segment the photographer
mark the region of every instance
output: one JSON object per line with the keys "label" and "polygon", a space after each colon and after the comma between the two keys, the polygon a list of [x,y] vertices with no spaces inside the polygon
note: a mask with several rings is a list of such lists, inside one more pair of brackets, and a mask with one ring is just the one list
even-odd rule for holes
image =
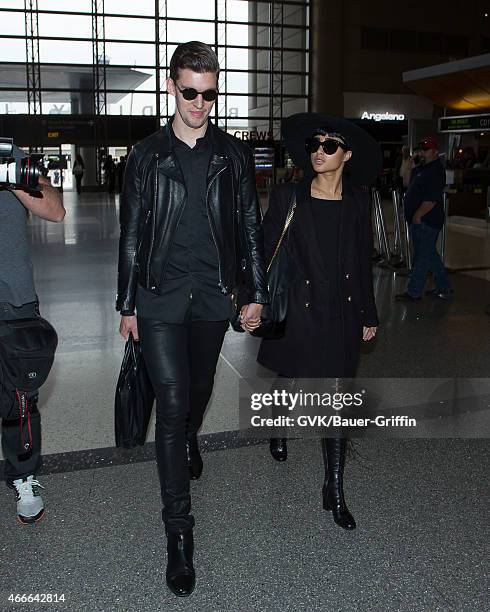
{"label": "photographer", "polygon": [[[60,193],[52,187],[48,179],[41,176],[37,193],[29,192],[0,183],[0,317],[2,321],[39,316],[38,301],[34,285],[32,264],[29,252],[27,225],[28,211],[34,215],[53,222],[61,222],[66,214]],[[15,394],[6,390],[4,379],[0,379],[0,416],[2,420],[2,448],[5,460],[5,477],[7,485],[15,490],[17,495],[17,520],[22,523],[31,523],[40,520],[44,513],[44,504],[39,492],[41,486],[35,477],[41,465],[41,436],[40,417],[37,407],[37,393],[30,393],[27,398],[28,416],[28,430],[26,434],[21,426]],[[12,156],[17,163],[26,156],[19,148],[14,146]],[[29,451],[25,452],[22,442],[24,435],[29,435]]]}

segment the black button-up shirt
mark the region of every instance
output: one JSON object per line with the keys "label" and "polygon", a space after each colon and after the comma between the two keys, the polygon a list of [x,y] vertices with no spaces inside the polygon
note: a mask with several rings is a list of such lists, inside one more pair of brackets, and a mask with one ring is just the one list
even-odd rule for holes
{"label": "black button-up shirt", "polygon": [[183,175],[187,193],[186,201],[175,232],[164,274],[164,280],[158,295],[138,286],[136,304],[139,316],[164,321],[168,323],[182,323],[185,319],[214,321],[228,319],[231,313],[231,297],[222,294],[219,285],[219,271],[218,254],[211,227],[207,209],[207,176],[210,160],[213,153],[212,131],[207,129],[205,136],[198,139],[192,148],[176,137],[172,130],[172,148]]}

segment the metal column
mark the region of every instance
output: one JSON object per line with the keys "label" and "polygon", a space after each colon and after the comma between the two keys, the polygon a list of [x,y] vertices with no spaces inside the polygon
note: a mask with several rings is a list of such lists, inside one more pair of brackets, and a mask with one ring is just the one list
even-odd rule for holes
{"label": "metal column", "polygon": [[375,220],[378,245],[378,249],[383,258],[386,263],[390,263],[391,255],[386,229],[386,224],[384,214],[382,207],[380,194],[379,190],[372,188],[372,197],[373,211]]}
{"label": "metal column", "polygon": [[447,223],[448,217],[449,199],[448,194],[444,191],[443,198],[444,224],[441,231],[440,238],[440,256],[443,263],[445,263],[446,248],[447,234]]}
{"label": "metal column", "polygon": [[38,0],[24,0],[25,31],[26,37],[26,73],[27,87],[28,109],[28,114],[42,114],[41,89],[41,76],[39,46]]}
{"label": "metal column", "polygon": [[227,40],[227,0],[215,0],[215,47],[220,67],[220,73],[218,87],[220,95],[215,106],[215,121],[218,126],[225,131],[227,131],[228,123],[227,84],[226,60],[227,58],[226,48]]}
{"label": "metal column", "polygon": [[283,71],[284,57],[283,46],[284,30],[283,26],[284,18],[284,6],[282,1],[276,0],[271,0],[270,7],[270,38],[269,42],[271,47],[270,52],[270,70],[269,91],[270,95],[269,104],[269,130],[273,139],[279,141],[281,138],[281,124],[283,116]]}
{"label": "metal column", "polygon": [[93,70],[94,110],[95,119],[94,126],[94,144],[96,152],[96,171],[97,181],[99,185],[102,183],[102,175],[101,152],[107,149],[107,125],[105,119],[107,115],[107,97],[106,64],[107,62],[105,44],[105,5],[104,0],[92,0],[92,34]]}
{"label": "metal column", "polygon": [[155,48],[156,70],[156,89],[157,129],[166,122],[169,113],[168,108],[168,93],[167,89],[164,85],[167,77],[168,57],[167,46],[167,0],[155,0]]}

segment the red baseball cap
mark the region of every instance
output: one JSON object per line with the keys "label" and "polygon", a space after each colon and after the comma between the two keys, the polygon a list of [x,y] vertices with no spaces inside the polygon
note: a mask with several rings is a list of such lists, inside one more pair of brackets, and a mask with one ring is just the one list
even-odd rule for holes
{"label": "red baseball cap", "polygon": [[417,149],[428,150],[433,149],[438,150],[439,148],[437,139],[433,136],[428,136],[423,138],[418,142],[418,143],[416,147]]}

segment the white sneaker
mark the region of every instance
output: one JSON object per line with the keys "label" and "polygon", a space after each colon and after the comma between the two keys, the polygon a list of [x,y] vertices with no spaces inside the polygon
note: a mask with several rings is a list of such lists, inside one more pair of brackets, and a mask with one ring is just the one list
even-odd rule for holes
{"label": "white sneaker", "polygon": [[17,493],[17,520],[22,524],[27,524],[36,522],[42,519],[44,515],[44,503],[39,491],[44,488],[32,475],[22,479],[14,480],[13,483]]}

